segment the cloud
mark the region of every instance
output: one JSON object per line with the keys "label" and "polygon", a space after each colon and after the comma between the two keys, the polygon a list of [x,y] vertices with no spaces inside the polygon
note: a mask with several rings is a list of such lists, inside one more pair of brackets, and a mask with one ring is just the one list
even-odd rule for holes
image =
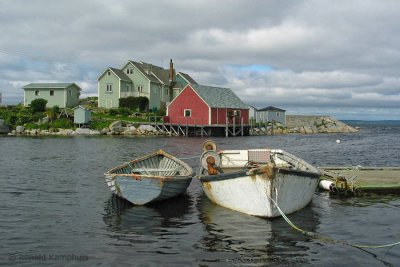
{"label": "cloud", "polygon": [[181,0],[159,1],[82,1],[72,0],[67,2],[38,0],[34,1],[13,0],[7,2],[0,0],[0,72],[0,89],[3,93],[3,102],[16,103],[21,102],[23,95],[22,86],[31,82],[77,82],[83,89],[83,96],[95,95],[97,91],[97,77],[108,66],[121,67],[128,59],[149,62],[166,68],[171,57],[177,70],[188,73],[199,83],[232,88],[245,102],[261,107],[272,105],[282,107],[293,113],[328,114],[343,118],[364,117],[366,113],[373,113],[374,118],[399,118],[400,114],[400,49],[400,39],[397,34],[400,21],[398,14],[400,3],[396,1],[355,0],[334,2],[321,0],[280,1],[276,0],[256,1],[233,0],[228,2],[211,0],[185,1]]}

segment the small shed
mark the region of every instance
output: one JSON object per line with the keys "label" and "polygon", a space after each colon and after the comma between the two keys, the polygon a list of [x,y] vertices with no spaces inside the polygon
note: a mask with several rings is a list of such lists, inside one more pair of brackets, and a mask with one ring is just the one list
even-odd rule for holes
{"label": "small shed", "polygon": [[286,124],[286,110],[271,106],[268,107],[256,110],[256,122],[259,123],[271,122],[273,121],[278,122],[282,124]]}
{"label": "small shed", "polygon": [[86,124],[90,122],[91,118],[91,111],[81,106],[77,106],[74,110],[74,123],[77,124]]}

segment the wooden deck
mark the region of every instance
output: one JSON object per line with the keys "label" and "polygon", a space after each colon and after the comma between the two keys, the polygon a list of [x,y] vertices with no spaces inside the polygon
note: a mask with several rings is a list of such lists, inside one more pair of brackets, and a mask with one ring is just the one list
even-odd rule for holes
{"label": "wooden deck", "polygon": [[339,177],[345,177],[349,181],[353,183],[354,187],[362,192],[379,193],[387,193],[400,194],[400,167],[354,167],[356,168],[348,167],[321,167],[319,168],[323,173],[323,179],[334,180]]}
{"label": "wooden deck", "polygon": [[218,124],[208,125],[184,124],[168,123],[164,123],[150,122],[149,124],[156,128],[157,130],[166,132],[170,135],[181,136],[187,136],[185,137],[194,136],[224,136],[228,137],[241,136],[249,136],[250,126],[251,125],[243,124],[236,125],[232,124]]}

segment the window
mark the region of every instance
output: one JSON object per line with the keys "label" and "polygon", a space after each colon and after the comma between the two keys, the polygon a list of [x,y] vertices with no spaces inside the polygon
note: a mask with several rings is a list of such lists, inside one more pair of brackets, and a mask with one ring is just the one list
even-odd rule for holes
{"label": "window", "polygon": [[54,90],[50,90],[50,96],[54,96]]}
{"label": "window", "polygon": [[278,113],[277,111],[276,116],[279,117],[280,115],[279,111]]}
{"label": "window", "polygon": [[233,115],[236,117],[240,117],[241,115],[241,111],[239,110],[234,110]]}
{"label": "window", "polygon": [[112,92],[112,84],[107,84],[106,91],[107,92]]}
{"label": "window", "polygon": [[35,92],[35,96],[39,96],[39,90],[36,90]]}
{"label": "window", "polygon": [[111,74],[111,72],[109,70],[108,73],[109,77]]}
{"label": "window", "polygon": [[130,86],[128,85],[126,85],[126,92],[129,92],[130,90]]}
{"label": "window", "polygon": [[143,92],[143,86],[138,86],[138,90],[139,92]]}
{"label": "window", "polygon": [[191,109],[184,109],[184,117],[191,117],[191,113],[192,113]]}
{"label": "window", "polygon": [[68,95],[71,96],[72,96],[72,91],[70,90],[68,90]]}
{"label": "window", "polygon": [[165,90],[165,95],[167,95],[168,97],[169,93],[169,89],[167,87]]}
{"label": "window", "polygon": [[133,69],[129,68],[126,70],[127,74],[133,74]]}

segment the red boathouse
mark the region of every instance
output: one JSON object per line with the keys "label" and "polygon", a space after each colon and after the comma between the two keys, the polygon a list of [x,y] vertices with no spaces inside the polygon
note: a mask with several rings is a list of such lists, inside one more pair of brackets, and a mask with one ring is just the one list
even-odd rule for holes
{"label": "red boathouse", "polygon": [[[195,84],[188,84],[182,91],[167,107],[167,115],[164,119],[164,123],[184,125],[213,128],[222,128],[228,131],[228,127],[242,127],[242,135],[243,133],[243,127],[247,127],[249,123],[249,106],[242,101],[231,89],[207,86]],[[236,135],[235,129],[234,131],[232,135]]]}

